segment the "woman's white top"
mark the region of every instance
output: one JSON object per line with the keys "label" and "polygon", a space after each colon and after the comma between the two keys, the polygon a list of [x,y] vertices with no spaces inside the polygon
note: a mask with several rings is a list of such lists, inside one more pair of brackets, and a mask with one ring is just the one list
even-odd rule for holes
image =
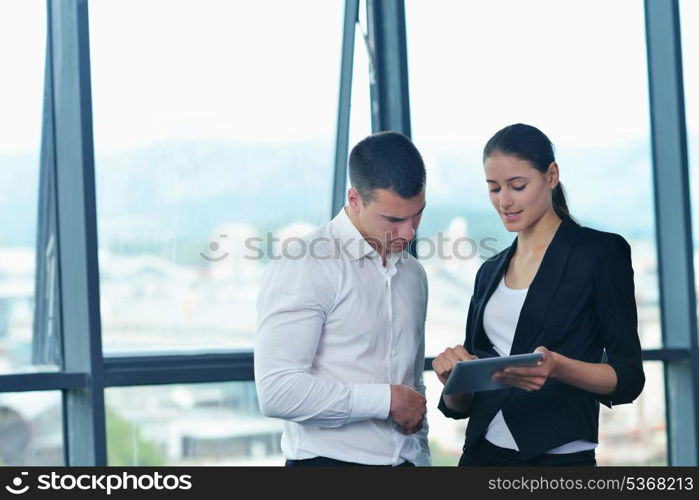
{"label": "woman's white top", "polygon": [[[529,289],[513,289],[506,287],[504,274],[498,286],[485,307],[483,321],[485,331],[496,352],[501,356],[508,356],[510,353],[520,313]],[[489,425],[485,436],[488,441],[499,447],[519,450],[517,445],[504,419],[502,411],[498,411]],[[576,440],[550,450],[546,453],[559,454],[572,453],[596,448],[597,443],[585,440]]]}

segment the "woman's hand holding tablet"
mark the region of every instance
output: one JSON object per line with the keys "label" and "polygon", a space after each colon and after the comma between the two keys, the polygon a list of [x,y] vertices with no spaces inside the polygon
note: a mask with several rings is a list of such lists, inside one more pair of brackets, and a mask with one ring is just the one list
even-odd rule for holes
{"label": "woman's hand holding tablet", "polygon": [[[493,378],[494,374],[511,367],[528,366],[536,366],[544,355],[541,351],[536,353],[507,356],[499,356],[476,360],[474,355],[471,359],[456,362],[447,380],[443,391],[444,395],[468,393],[507,388],[513,385],[508,383],[511,379]],[[508,373],[507,377],[514,376]]]}

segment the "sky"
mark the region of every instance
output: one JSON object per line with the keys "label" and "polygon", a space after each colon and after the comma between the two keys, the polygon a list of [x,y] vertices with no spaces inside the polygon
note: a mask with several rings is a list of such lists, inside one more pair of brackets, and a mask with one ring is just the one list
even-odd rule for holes
{"label": "sky", "polygon": [[[338,94],[343,6],[342,0],[317,0],[248,2],[224,0],[191,1],[175,0],[92,0],[89,4],[95,137],[97,154],[163,141],[293,142],[334,142]],[[647,140],[649,132],[643,10],[642,0],[568,2],[557,0],[508,1],[406,0],[410,86],[414,140],[435,148],[478,148],[500,127],[516,121],[532,123],[547,131],[559,148],[607,147]],[[36,151],[39,141],[45,45],[45,2],[41,0],[0,0],[0,64],[4,75],[0,83],[0,153]],[[699,88],[699,58],[685,57],[688,117],[691,130],[696,130],[699,103],[691,89]],[[686,27],[699,23],[699,2],[681,1],[686,51],[697,50],[697,34]],[[368,105],[366,54],[357,54],[356,65],[353,106]],[[352,110],[363,121],[355,136],[368,132],[368,111]],[[358,50],[363,50],[362,40],[357,38]]]}
{"label": "sky", "polygon": [[17,153],[38,152],[40,139],[46,34],[46,2],[39,0],[0,0],[0,153]]}
{"label": "sky", "polygon": [[494,132],[511,123],[522,122],[535,125],[549,134],[554,142],[567,148],[598,147],[631,142],[648,135],[649,126],[647,96],[643,4],[642,0],[596,0],[577,2],[556,0],[469,2],[450,0],[435,2],[407,0],[406,4],[411,72],[414,136],[416,142],[423,135],[430,142],[473,144],[480,148]]}

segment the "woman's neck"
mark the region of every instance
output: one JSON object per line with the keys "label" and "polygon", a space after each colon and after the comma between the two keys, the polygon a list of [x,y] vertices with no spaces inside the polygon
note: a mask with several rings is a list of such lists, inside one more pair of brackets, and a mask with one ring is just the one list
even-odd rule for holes
{"label": "woman's neck", "polygon": [[518,233],[517,252],[521,254],[532,254],[546,249],[552,240],[558,228],[562,222],[561,218],[551,209],[535,222],[523,230]]}

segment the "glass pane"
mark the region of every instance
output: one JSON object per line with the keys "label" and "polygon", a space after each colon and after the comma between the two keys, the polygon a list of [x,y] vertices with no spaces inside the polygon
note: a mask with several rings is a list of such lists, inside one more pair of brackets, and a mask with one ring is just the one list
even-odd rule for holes
{"label": "glass pane", "polygon": [[284,465],[280,444],[282,428],[281,421],[262,417],[260,413],[253,381],[228,383],[116,388],[106,390],[108,461],[109,466],[206,465]]}
{"label": "glass pane", "polygon": [[23,465],[38,466],[63,466],[64,462],[61,391],[42,391],[40,392],[0,393],[0,465],[17,466]]}
{"label": "glass pane", "polygon": [[462,453],[468,420],[456,420],[445,417],[437,408],[443,386],[439,381],[434,371],[424,371],[423,377],[426,387],[427,409],[427,416],[429,427],[428,437],[433,466],[456,466]]}
{"label": "glass pane", "polygon": [[3,69],[0,85],[0,194],[0,373],[32,370],[33,355],[32,350],[35,279],[35,255],[37,223],[38,189],[46,35],[46,2],[39,0],[16,0],[0,2],[0,65]]}
{"label": "glass pane", "polygon": [[600,416],[600,445],[597,451],[598,465],[667,465],[667,438],[665,404],[665,386],[662,362],[644,362],[646,384],[640,397],[632,404],[616,406],[611,409],[601,405]]}
{"label": "glass pane", "polygon": [[690,176],[690,189],[692,213],[694,251],[695,286],[699,295],[699,280],[696,279],[699,262],[699,211],[697,207],[699,196],[699,95],[697,91],[699,84],[699,62],[697,58],[697,47],[699,43],[699,34],[695,28],[699,22],[699,3],[695,1],[680,0],[681,30],[683,58],[684,89]]}
{"label": "glass pane", "polygon": [[131,0],[116,2],[90,2],[91,48],[103,328],[105,351],[250,349],[255,329],[255,300],[260,276],[270,258],[276,257],[284,239],[303,235],[330,217],[344,1],[313,0],[300,5],[282,0],[252,2],[156,0],[145,3]]}
{"label": "glass pane", "polygon": [[[614,406],[612,410],[600,404],[599,445],[596,451],[598,466],[667,465],[667,451],[663,365],[659,362],[647,362],[643,364],[646,377],[646,384],[644,390],[638,399],[631,404]],[[452,466],[458,464],[462,451],[468,420],[455,420],[446,418],[437,408],[442,387],[434,372],[430,371],[424,374],[427,388],[429,432],[429,441],[434,465]]]}
{"label": "glass pane", "polygon": [[505,231],[489,201],[482,169],[482,149],[489,137],[502,127],[517,122],[533,124],[549,135],[556,147],[558,161],[573,216],[584,225],[622,234],[632,246],[641,339],[645,348],[659,347],[660,337],[644,24],[643,0],[593,1],[574,4],[554,0],[471,2],[452,0],[429,2],[407,0],[406,7],[413,139],[425,158],[428,170],[427,209],[420,228],[421,238],[433,240],[418,247],[430,281],[427,339],[427,353],[433,356],[449,345],[463,342],[466,311],[476,272],[482,261],[510,244],[515,236]]}

